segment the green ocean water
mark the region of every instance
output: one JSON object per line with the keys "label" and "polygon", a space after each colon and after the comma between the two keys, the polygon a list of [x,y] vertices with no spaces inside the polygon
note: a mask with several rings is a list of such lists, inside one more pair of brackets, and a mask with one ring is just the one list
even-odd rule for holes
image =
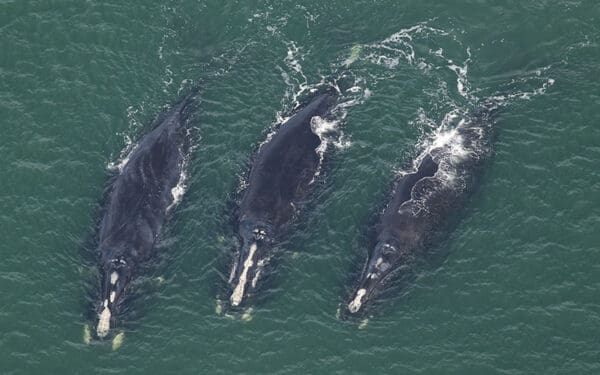
{"label": "green ocean water", "polygon": [[[304,1],[70,1],[0,0],[0,258],[0,374],[587,374],[600,374],[600,173],[596,165],[600,158],[600,4],[595,1]],[[86,258],[86,243],[94,234],[99,204],[109,174],[160,111],[194,86],[201,87],[198,110],[191,124],[198,129],[187,172],[186,193],[168,220],[157,258],[133,287],[134,298],[120,324],[125,337],[119,350],[113,350],[110,341],[84,343],[84,326],[90,323],[90,282],[96,271]],[[494,152],[467,203],[401,288],[389,293],[363,325],[336,317],[340,304],[345,303],[366,253],[370,223],[388,199],[392,181],[446,121],[469,111],[488,98],[503,104],[495,124]],[[230,204],[238,195],[254,151],[294,105],[296,96],[345,71],[354,78],[336,122],[337,138],[331,140],[320,184],[285,242],[278,246],[273,268],[248,319],[216,313],[235,240]]]}

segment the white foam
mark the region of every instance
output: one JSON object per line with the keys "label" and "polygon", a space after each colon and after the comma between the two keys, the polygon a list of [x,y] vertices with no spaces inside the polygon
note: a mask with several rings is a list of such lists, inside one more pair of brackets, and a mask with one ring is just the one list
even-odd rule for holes
{"label": "white foam", "polygon": [[348,306],[348,308],[351,313],[355,313],[356,312],[361,308],[362,304],[362,299],[365,294],[366,294],[366,288],[362,288],[358,290],[354,299]]}
{"label": "white foam", "polygon": [[[402,29],[381,41],[371,44],[365,46],[365,49],[372,51],[366,55],[365,60],[378,65],[386,67],[388,69],[393,69],[397,67],[403,59],[410,65],[416,65],[420,70],[425,71],[431,70],[431,65],[422,59],[417,57],[415,49],[413,46],[413,40],[418,37],[428,38],[431,35],[448,35],[447,33],[439,29],[428,26],[428,22],[424,22],[413,26]],[[440,54],[444,51],[440,49],[430,52],[433,54],[437,53]]]}
{"label": "white foam", "polygon": [[257,249],[257,244],[253,243],[250,248],[248,256],[243,264],[244,268],[241,273],[239,278],[238,283],[233,292],[230,299],[232,306],[236,306],[240,304],[243,298],[245,287],[247,280],[247,275],[250,268],[254,265],[253,258],[255,253]]}
{"label": "white foam", "polygon": [[[118,161],[108,162],[107,169],[121,173],[127,164],[132,154],[136,149],[138,145],[133,143],[132,138],[128,134],[124,133],[117,133],[118,135],[122,135],[124,140],[125,146],[121,152]],[[136,116],[140,111],[144,107],[138,108],[131,106],[127,107],[127,116],[129,124],[129,129],[133,129],[141,126],[141,124],[137,121]]]}
{"label": "white foam", "polygon": [[298,56],[303,56],[298,52],[300,52],[300,48],[296,46],[296,45],[292,40],[288,46],[287,54],[284,60],[290,68],[291,68],[298,73],[302,74],[302,68],[299,61],[298,60]]}
{"label": "white foam", "polygon": [[[181,147],[179,151],[182,158],[180,167],[181,171],[176,186],[171,189],[171,195],[173,200],[171,204],[167,207],[166,211],[169,211],[180,203],[187,189],[186,183],[188,178],[187,170],[189,162],[189,156],[194,150],[196,146],[192,146],[186,155]],[[188,128],[187,132],[187,136],[190,137],[190,131]]]}
{"label": "white foam", "polygon": [[490,96],[489,100],[497,106],[507,105],[513,100],[517,99],[528,100],[532,99],[534,97],[545,94],[548,89],[555,84],[556,80],[552,78],[548,78],[544,80],[541,86],[531,91],[516,92],[508,94],[496,95]]}
{"label": "white foam", "polygon": [[467,99],[471,99],[469,94],[470,86],[467,77],[468,69],[468,65],[471,60],[471,55],[470,48],[467,48],[467,54],[468,56],[462,67],[452,63],[452,60],[448,60],[449,63],[448,68],[457,74],[457,90],[461,96]]}
{"label": "white foam", "polygon": [[163,88],[163,92],[167,94],[168,94],[168,87],[172,85],[174,81],[173,77],[173,73],[171,69],[170,68],[170,64],[165,67],[164,77],[162,81],[164,85]]}
{"label": "white foam", "polygon": [[[292,40],[291,42],[286,42],[287,50],[286,56],[283,60],[287,68],[287,70],[280,68],[283,79],[287,86],[286,94],[282,102],[284,105],[284,110],[277,113],[277,123],[283,124],[291,117],[284,117],[282,113],[287,113],[291,112],[291,109],[300,107],[300,103],[298,99],[301,95],[310,90],[307,78],[303,71],[301,61],[305,58],[300,48]],[[291,103],[292,107],[285,108],[285,103]]]}
{"label": "white foam", "polygon": [[330,141],[328,135],[338,130],[338,126],[339,122],[335,121],[329,121],[322,118],[318,116],[314,116],[311,120],[310,124],[312,132],[320,138],[320,143],[316,150],[319,157],[318,165],[312,180],[311,180],[309,184],[314,183],[315,179],[320,175],[325,152],[326,152],[328,144]]}
{"label": "white foam", "polygon": [[168,206],[166,210],[169,211],[178,204],[180,203],[186,191],[187,186],[186,185],[187,176],[186,169],[186,163],[183,164],[177,185],[171,189],[171,194],[173,199],[172,203]]}
{"label": "white foam", "polygon": [[132,154],[137,148],[137,144],[131,146],[132,142],[130,136],[124,136],[126,140],[126,146],[122,152],[120,157],[118,161],[114,162],[110,162],[106,167],[110,170],[118,170],[121,174],[129,161]]}

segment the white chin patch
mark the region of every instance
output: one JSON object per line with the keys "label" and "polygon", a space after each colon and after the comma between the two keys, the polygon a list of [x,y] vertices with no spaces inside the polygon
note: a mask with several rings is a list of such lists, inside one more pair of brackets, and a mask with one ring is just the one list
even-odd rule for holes
{"label": "white chin patch", "polygon": [[361,308],[362,304],[362,299],[363,297],[366,293],[366,289],[362,288],[357,291],[357,292],[355,297],[353,301],[349,303],[348,308],[351,313],[355,313]]}
{"label": "white chin patch", "polygon": [[243,297],[249,269],[254,265],[253,259],[254,255],[257,249],[257,244],[253,243],[250,248],[248,256],[246,260],[243,265],[244,267],[242,272],[240,275],[237,286],[235,288],[231,296],[230,301],[232,306],[238,306],[241,302]]}
{"label": "white chin patch", "polygon": [[98,337],[102,338],[106,336],[108,333],[110,329],[110,322],[111,314],[110,309],[106,305],[103,310],[99,315],[99,320],[97,328],[97,333]]}

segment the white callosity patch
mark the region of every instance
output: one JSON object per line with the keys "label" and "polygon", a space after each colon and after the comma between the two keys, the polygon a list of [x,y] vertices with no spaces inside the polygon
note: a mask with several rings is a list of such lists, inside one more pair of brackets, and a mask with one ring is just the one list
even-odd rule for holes
{"label": "white callosity patch", "polygon": [[116,292],[114,291],[113,290],[110,294],[110,303],[114,303],[116,295]]}
{"label": "white callosity patch", "polygon": [[230,299],[232,305],[236,306],[240,304],[243,298],[245,288],[249,269],[254,265],[253,257],[257,249],[257,244],[253,243],[250,247],[249,253],[243,265],[243,269],[238,281],[238,283],[233,292]]}
{"label": "white callosity patch", "polygon": [[110,280],[111,285],[115,285],[119,277],[118,273],[115,271],[114,271],[111,273]]}
{"label": "white callosity patch", "polygon": [[260,275],[262,271],[262,269],[257,269],[257,270],[254,277],[251,282],[252,288],[256,288],[256,285]]}
{"label": "white callosity patch", "polygon": [[[385,265],[385,264],[382,257],[378,257],[376,261],[375,268],[377,271],[375,272],[371,272],[367,274],[367,278],[370,279],[375,279],[379,277],[378,273],[382,270],[382,265]],[[386,267],[384,266],[384,267],[383,271]]]}
{"label": "white callosity patch", "polygon": [[266,236],[266,231],[262,229],[255,228],[253,232],[254,235],[257,240],[263,240]]}
{"label": "white callosity patch", "polygon": [[102,338],[106,336],[110,330],[110,326],[111,312],[108,306],[108,300],[104,300],[103,307],[103,311],[99,315],[99,321],[97,327],[97,333],[98,337]]}
{"label": "white callosity patch", "polygon": [[361,308],[362,304],[362,300],[365,294],[366,294],[366,288],[362,288],[358,290],[354,299],[348,306],[348,308],[351,313],[355,313],[356,312]]}
{"label": "white callosity patch", "polygon": [[228,281],[230,283],[232,282],[235,276],[235,272],[237,268],[238,263],[237,259],[237,255],[233,265],[231,269],[230,275]]}
{"label": "white callosity patch", "polygon": [[262,271],[266,264],[269,262],[270,258],[268,257],[264,258],[257,261],[257,269],[254,277],[251,283],[252,284],[252,288],[256,288],[256,285]]}

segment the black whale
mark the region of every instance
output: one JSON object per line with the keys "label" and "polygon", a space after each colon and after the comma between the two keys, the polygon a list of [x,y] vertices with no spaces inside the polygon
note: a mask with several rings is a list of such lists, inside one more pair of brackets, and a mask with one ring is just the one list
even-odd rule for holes
{"label": "black whale", "polygon": [[368,258],[357,287],[348,304],[348,311],[353,314],[363,310],[376,293],[380,291],[393,272],[406,263],[421,250],[441,223],[461,204],[473,181],[473,177],[490,151],[490,141],[492,128],[491,111],[485,107],[472,116],[460,122],[454,129],[445,131],[438,144],[434,144],[421,154],[415,162],[416,170],[403,176],[397,181],[392,199],[378,220],[376,246]]}
{"label": "black whale", "polygon": [[98,316],[97,335],[102,338],[107,335],[124,300],[124,291],[136,273],[138,265],[150,257],[161,230],[168,210],[174,203],[173,188],[177,187],[184,165],[184,159],[189,145],[188,132],[185,126],[189,106],[193,99],[192,94],[158,117],[154,125],[153,130],[142,138],[130,154],[126,163],[109,188],[109,195],[99,229],[99,247],[101,279],[99,304],[97,308]]}
{"label": "black whale", "polygon": [[295,213],[295,206],[305,200],[311,190],[313,180],[317,174],[320,167],[320,156],[317,150],[322,140],[313,130],[315,116],[323,117],[329,113],[335,101],[335,93],[323,93],[313,99],[310,103],[281,125],[270,141],[261,147],[252,166],[247,187],[242,198],[237,218],[238,232],[242,245],[231,271],[229,282],[232,289],[230,300],[231,306],[237,306],[255,286],[263,266],[268,258],[269,249],[290,222]]}

